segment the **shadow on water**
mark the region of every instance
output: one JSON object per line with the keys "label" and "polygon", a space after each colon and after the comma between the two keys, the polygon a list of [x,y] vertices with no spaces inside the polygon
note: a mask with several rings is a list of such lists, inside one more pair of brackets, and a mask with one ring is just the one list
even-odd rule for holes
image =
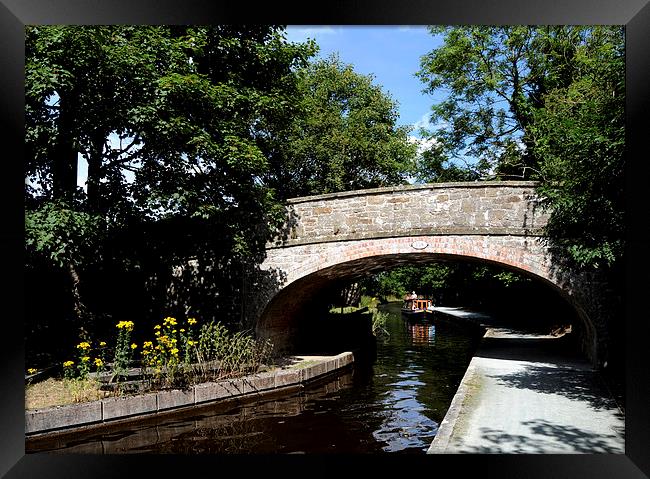
{"label": "shadow on water", "polygon": [[382,308],[390,314],[386,325],[389,335],[364,354],[355,353],[354,367],[289,394],[268,397],[250,402],[234,401],[227,405],[213,405],[116,426],[112,429],[71,435],[47,442],[27,444],[27,452],[47,450],[65,453],[178,453],[182,454],[279,453],[368,453],[394,452],[423,454],[428,449],[449,406],[478,342],[477,328],[462,322],[438,320],[409,322],[400,316],[400,304],[391,304]]}

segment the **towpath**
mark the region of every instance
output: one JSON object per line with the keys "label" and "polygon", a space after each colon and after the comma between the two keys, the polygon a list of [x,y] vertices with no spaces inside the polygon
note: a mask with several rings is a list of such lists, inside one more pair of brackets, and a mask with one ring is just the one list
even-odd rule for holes
{"label": "towpath", "polygon": [[438,308],[437,311],[478,322],[488,330],[469,366],[459,388],[431,446],[427,453],[624,453],[624,414],[618,407],[600,376],[585,359],[571,352],[567,345],[568,337],[559,338],[548,335],[525,333],[517,329],[501,327],[488,316],[456,308]]}

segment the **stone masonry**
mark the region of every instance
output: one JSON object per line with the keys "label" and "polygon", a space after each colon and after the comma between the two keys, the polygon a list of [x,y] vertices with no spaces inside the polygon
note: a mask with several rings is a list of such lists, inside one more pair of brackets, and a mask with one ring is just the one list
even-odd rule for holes
{"label": "stone masonry", "polygon": [[275,244],[285,246],[308,243],[366,239],[370,238],[437,234],[476,234],[531,235],[540,234],[549,216],[538,207],[533,182],[469,182],[380,188],[308,197],[289,200],[289,238],[279,241]]}
{"label": "stone masonry", "polygon": [[594,298],[595,279],[579,271],[568,271],[555,263],[543,241],[542,230],[550,214],[542,208],[533,182],[468,182],[419,185],[371,189],[293,199],[288,201],[288,219],[285,237],[267,245],[267,257],[261,268],[279,279],[275,284],[253,292],[256,306],[251,312],[256,320],[256,331],[259,336],[271,338],[277,346],[288,347],[302,317],[309,316],[303,308],[307,301],[332,282],[354,280],[399,264],[424,263],[442,259],[473,259],[501,265],[530,275],[553,286],[573,305],[584,324],[583,349],[595,365],[603,362],[606,355],[606,320],[598,317],[602,308]]}

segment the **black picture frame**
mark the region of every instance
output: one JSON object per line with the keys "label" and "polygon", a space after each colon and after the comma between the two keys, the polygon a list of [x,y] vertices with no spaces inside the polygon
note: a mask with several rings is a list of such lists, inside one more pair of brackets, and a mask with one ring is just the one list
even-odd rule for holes
{"label": "black picture frame", "polygon": [[[646,248],[648,197],[644,181],[648,176],[646,137],[650,107],[650,7],[647,0],[576,0],[528,2],[513,0],[445,0],[435,1],[341,0],[312,5],[308,3],[276,2],[253,4],[248,2],[184,0],[0,0],[0,95],[2,99],[3,169],[0,203],[3,209],[0,250],[4,255],[3,295],[2,340],[0,344],[0,474],[10,477],[131,477],[137,468],[148,476],[204,473],[265,474],[276,471],[282,475],[341,474],[350,471],[352,465],[363,467],[363,475],[413,472],[464,475],[473,468],[483,477],[641,478],[650,476],[650,415],[650,361],[645,344],[650,333],[642,299],[646,293],[645,273],[650,270]],[[217,456],[97,456],[42,454],[24,454],[24,353],[22,323],[24,294],[22,280],[24,241],[24,177],[22,152],[24,135],[24,26],[30,24],[119,24],[281,23],[286,24],[380,24],[384,25],[433,24],[617,24],[626,26],[626,89],[627,143],[626,174],[628,271],[625,328],[627,341],[626,430],[625,455],[437,455],[421,457],[387,456]]]}

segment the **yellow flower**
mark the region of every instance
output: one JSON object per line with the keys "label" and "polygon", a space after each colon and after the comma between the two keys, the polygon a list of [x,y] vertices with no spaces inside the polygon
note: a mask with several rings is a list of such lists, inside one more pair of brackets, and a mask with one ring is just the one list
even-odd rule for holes
{"label": "yellow flower", "polygon": [[81,356],[81,361],[84,362],[88,362],[90,359],[90,357],[86,356],[82,357]]}
{"label": "yellow flower", "polygon": [[150,341],[145,341],[143,344],[143,348],[148,348],[153,346],[153,343]]}
{"label": "yellow flower", "polygon": [[95,358],[94,362],[97,367],[102,367],[104,363],[103,362],[100,358]]}
{"label": "yellow flower", "polygon": [[77,347],[79,349],[85,350],[90,348],[90,344],[87,342],[82,342],[78,344]]}
{"label": "yellow flower", "polygon": [[72,361],[65,361],[63,364],[64,367],[70,367],[74,365],[74,362]]}
{"label": "yellow flower", "polygon": [[172,355],[177,355],[179,351],[177,348],[174,348],[170,351]]}
{"label": "yellow flower", "polygon": [[185,332],[185,329],[180,329],[180,332],[183,333]]}
{"label": "yellow flower", "polygon": [[188,318],[187,322],[189,323],[187,324],[193,325],[197,323],[197,320],[194,318]]}
{"label": "yellow flower", "polygon": [[128,331],[132,331],[134,324],[132,321],[121,321],[115,326],[119,329],[125,329]]}
{"label": "yellow flower", "polygon": [[176,319],[172,317],[168,317],[163,320],[163,322],[164,324],[172,326],[176,325],[177,323]]}
{"label": "yellow flower", "polygon": [[34,374],[39,370],[32,368],[30,368],[27,370],[28,374]]}
{"label": "yellow flower", "polygon": [[155,325],[154,328],[155,329],[159,330],[161,327],[160,325]]}
{"label": "yellow flower", "polygon": [[99,344],[100,347],[104,347],[108,344],[106,342],[102,341]]}
{"label": "yellow flower", "polygon": [[193,346],[195,343],[196,345],[196,342],[191,340],[189,340],[188,343],[188,345]]}
{"label": "yellow flower", "polygon": [[132,343],[131,345],[131,349],[134,350],[137,348],[137,344],[136,343]]}
{"label": "yellow flower", "polygon": [[171,333],[175,333],[178,331],[175,329],[171,331],[173,332]]}

